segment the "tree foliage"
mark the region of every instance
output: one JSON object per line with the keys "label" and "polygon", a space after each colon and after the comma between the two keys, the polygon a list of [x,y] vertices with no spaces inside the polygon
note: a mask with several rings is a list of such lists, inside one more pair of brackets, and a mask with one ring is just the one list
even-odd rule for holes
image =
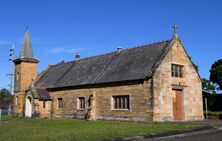
{"label": "tree foliage", "polygon": [[197,66],[192,60],[192,63],[194,67],[197,72],[199,71],[199,66]]}
{"label": "tree foliage", "polygon": [[12,100],[12,96],[11,96],[9,91],[6,89],[4,88],[0,90],[0,106],[4,105],[8,105]]}
{"label": "tree foliage", "polygon": [[216,94],[216,87],[211,81],[204,78],[202,78],[202,89],[213,94]]}
{"label": "tree foliage", "polygon": [[198,73],[199,70],[199,66],[197,65],[193,62],[191,57],[189,56],[188,56],[191,62],[194,67],[194,68]]}
{"label": "tree foliage", "polygon": [[222,90],[222,59],[220,59],[216,61],[212,64],[210,71],[210,81],[211,81],[216,84],[218,85],[218,89],[221,90]]}

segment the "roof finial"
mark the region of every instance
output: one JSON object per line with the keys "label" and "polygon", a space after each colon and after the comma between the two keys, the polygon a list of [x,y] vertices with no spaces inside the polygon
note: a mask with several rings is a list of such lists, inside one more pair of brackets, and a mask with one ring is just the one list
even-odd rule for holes
{"label": "roof finial", "polygon": [[173,27],[174,31],[174,35],[175,34],[177,33],[177,29],[178,29],[177,25],[174,23],[172,27]]}
{"label": "roof finial", "polygon": [[78,52],[77,53],[75,56],[75,60],[78,61],[80,58],[80,56]]}
{"label": "roof finial", "polygon": [[176,24],[174,23],[172,27],[173,27],[174,32],[173,36],[174,38],[178,37],[177,34],[177,30],[178,28]]}

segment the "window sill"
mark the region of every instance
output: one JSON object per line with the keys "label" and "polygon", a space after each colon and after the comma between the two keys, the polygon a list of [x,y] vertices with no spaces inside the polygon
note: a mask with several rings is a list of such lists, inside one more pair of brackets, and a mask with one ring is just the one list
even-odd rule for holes
{"label": "window sill", "polygon": [[85,111],[85,109],[76,109],[79,111]]}
{"label": "window sill", "polygon": [[170,77],[177,78],[183,78],[185,77],[180,77],[172,76]]}
{"label": "window sill", "polygon": [[113,111],[124,111],[129,112],[131,110],[129,109],[110,109]]}

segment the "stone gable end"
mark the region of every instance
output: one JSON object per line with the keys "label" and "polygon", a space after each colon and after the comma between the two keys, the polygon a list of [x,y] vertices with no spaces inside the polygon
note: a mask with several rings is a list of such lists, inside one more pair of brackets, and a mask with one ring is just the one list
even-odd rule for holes
{"label": "stone gable end", "polygon": [[[184,119],[183,120],[203,120],[202,97],[202,90],[201,81],[199,76],[187,55],[179,39],[176,39],[176,41],[157,69],[153,77],[154,83],[154,94],[153,121],[174,121],[173,114],[173,89],[182,89],[182,105],[183,111],[182,111]],[[182,78],[176,77],[172,77],[171,72],[171,65],[173,64],[184,66],[182,68],[182,74],[183,74]]]}

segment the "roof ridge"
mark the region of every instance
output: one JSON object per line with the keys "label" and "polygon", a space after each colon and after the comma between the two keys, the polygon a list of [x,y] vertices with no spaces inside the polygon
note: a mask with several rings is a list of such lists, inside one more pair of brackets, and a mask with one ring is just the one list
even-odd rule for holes
{"label": "roof ridge", "polygon": [[[171,39],[166,39],[164,40],[163,40],[155,42],[145,44],[136,46],[135,47],[123,49],[123,50],[120,52],[125,51],[138,48],[147,46],[151,46],[157,44],[169,41],[173,40]],[[78,60],[79,61],[90,59],[102,56],[109,55],[119,52],[117,51],[112,51],[114,52],[103,53],[105,54],[100,54],[93,56],[86,57]],[[71,60],[73,61],[68,61],[66,62],[62,61],[56,64],[50,66],[54,66],[64,63],[73,63],[77,61],[75,60]]]}
{"label": "roof ridge", "polygon": [[60,62],[56,64],[51,64],[47,66],[52,67],[54,67],[61,64],[66,64],[76,62],[74,61],[63,62],[65,61],[63,60],[61,61]]}
{"label": "roof ridge", "polygon": [[33,81],[33,85],[35,86],[35,83],[39,81],[45,74],[50,68],[51,66],[48,65],[47,68],[40,73],[38,74],[37,79]]}
{"label": "roof ridge", "polygon": [[104,68],[100,73],[95,79],[92,83],[93,84],[101,78],[107,70],[112,62],[114,57],[119,54],[113,54],[113,55],[107,63],[105,68],[104,66]]}
{"label": "roof ridge", "polygon": [[[93,56],[89,56],[78,60],[79,61],[85,60],[97,57],[102,56],[109,55],[115,53],[116,53],[116,51],[114,52],[110,52],[106,53]],[[65,62],[65,63],[69,63],[76,62],[76,60],[72,60],[72,61]]]}
{"label": "roof ridge", "polygon": [[61,76],[61,77],[58,78],[53,85],[53,86],[57,86],[56,85],[65,75],[67,73],[71,70],[74,64],[73,62],[69,67]]}
{"label": "roof ridge", "polygon": [[161,43],[169,41],[171,41],[171,39],[165,39],[167,40],[163,40],[155,42],[144,44],[136,46],[131,48],[123,49],[123,51],[134,49],[147,46],[151,46]]}
{"label": "roof ridge", "polygon": [[157,60],[157,63],[156,61],[152,67],[151,72],[147,72],[150,73],[151,73],[151,74],[156,71],[156,70],[163,60],[164,58],[168,53],[170,49],[171,47],[172,49],[172,47],[175,42],[175,40],[174,39],[168,40],[169,42],[166,48],[162,50],[162,52],[159,57],[161,59]]}
{"label": "roof ridge", "polygon": [[97,55],[98,56],[93,56],[79,60],[64,62],[62,61],[50,68],[51,71],[47,71],[49,75],[45,75],[35,84],[48,88],[66,87],[70,86],[85,85],[92,85],[102,83],[109,83],[121,81],[135,80],[140,79],[144,79],[152,76],[151,71],[157,64],[163,58],[163,54],[167,51],[173,40],[164,40],[162,41],[156,42],[148,44],[138,46],[133,48],[129,48],[122,51],[117,51],[109,53]]}

